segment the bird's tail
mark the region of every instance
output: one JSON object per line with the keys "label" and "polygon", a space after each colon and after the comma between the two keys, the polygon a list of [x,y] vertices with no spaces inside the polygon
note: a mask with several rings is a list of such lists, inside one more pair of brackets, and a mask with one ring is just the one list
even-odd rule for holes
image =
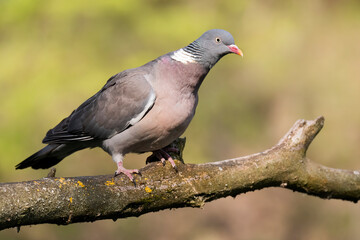
{"label": "bird's tail", "polygon": [[78,150],[83,149],[81,148],[75,148],[71,146],[64,144],[49,144],[23,161],[17,165],[16,164],[16,169],[22,169],[26,168],[31,167],[34,169],[44,169],[49,168],[55,165],[61,161],[62,159]]}

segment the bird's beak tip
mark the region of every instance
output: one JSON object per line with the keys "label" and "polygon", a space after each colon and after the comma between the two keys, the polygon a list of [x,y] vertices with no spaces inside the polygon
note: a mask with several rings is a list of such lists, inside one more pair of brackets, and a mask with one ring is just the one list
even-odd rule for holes
{"label": "bird's beak tip", "polygon": [[243,52],[234,44],[230,45],[228,47],[232,53],[234,53],[241,56],[242,58],[243,56]]}

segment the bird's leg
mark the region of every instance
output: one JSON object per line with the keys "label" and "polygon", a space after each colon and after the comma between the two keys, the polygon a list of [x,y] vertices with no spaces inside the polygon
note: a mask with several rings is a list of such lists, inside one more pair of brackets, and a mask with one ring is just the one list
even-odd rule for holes
{"label": "bird's leg", "polygon": [[117,169],[115,172],[115,177],[121,174],[122,173],[124,174],[135,184],[134,178],[132,174],[137,173],[135,174],[140,174],[139,170],[137,169],[127,169],[123,167],[123,156],[118,154],[117,154],[113,156],[113,159],[116,163],[118,168]]}

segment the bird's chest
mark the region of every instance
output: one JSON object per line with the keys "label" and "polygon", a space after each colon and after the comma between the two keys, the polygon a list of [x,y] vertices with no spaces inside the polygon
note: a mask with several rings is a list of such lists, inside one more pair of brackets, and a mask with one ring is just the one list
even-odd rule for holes
{"label": "bird's chest", "polygon": [[141,143],[142,144],[137,143],[129,149],[133,152],[139,152],[152,151],[166,146],[182,135],[188,126],[194,115],[197,102],[197,96],[189,94],[188,96],[180,95],[166,95],[159,94],[153,107],[149,112],[139,123],[135,134]]}
{"label": "bird's chest", "polygon": [[154,112],[156,115],[156,126],[159,126],[160,133],[165,136],[171,134],[177,135],[181,135],[185,130],[189,124],[192,119],[194,115],[197,103],[197,96],[192,94],[184,95],[178,95],[174,94],[172,95],[168,95],[162,96],[157,99],[160,104],[155,103],[153,114]]}
{"label": "bird's chest", "polygon": [[182,96],[172,95],[172,97],[162,96],[160,94],[151,110],[147,113],[143,119],[139,121],[136,125],[115,136],[104,145],[106,149],[112,148],[123,153],[134,152],[138,152],[138,153],[157,150],[168,145],[182,135],[188,126],[194,115],[197,102],[197,95]]}

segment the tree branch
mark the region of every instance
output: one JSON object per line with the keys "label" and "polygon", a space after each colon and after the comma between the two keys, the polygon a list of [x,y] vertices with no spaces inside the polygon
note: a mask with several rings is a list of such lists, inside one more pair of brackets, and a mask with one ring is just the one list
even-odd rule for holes
{"label": "tree branch", "polygon": [[164,168],[161,163],[151,163],[141,169],[142,175],[136,177],[137,187],[125,177],[119,176],[114,178],[110,175],[65,178],[51,177],[32,181],[0,184],[0,230],[19,226],[44,223],[52,223],[64,225],[77,222],[95,221],[102,219],[113,219],[130,217],[169,208],[192,207],[202,207],[206,202],[225,197],[269,187],[282,187],[327,199],[334,198],[357,202],[360,197],[360,175],[359,171],[353,171],[329,168],[310,161],[306,156],[307,148],[324,125],[324,118],[320,117],[312,121],[298,120],[286,135],[273,147],[263,152],[243,157],[221,161],[202,164],[183,164],[177,160],[178,170],[177,174],[168,163]]}

